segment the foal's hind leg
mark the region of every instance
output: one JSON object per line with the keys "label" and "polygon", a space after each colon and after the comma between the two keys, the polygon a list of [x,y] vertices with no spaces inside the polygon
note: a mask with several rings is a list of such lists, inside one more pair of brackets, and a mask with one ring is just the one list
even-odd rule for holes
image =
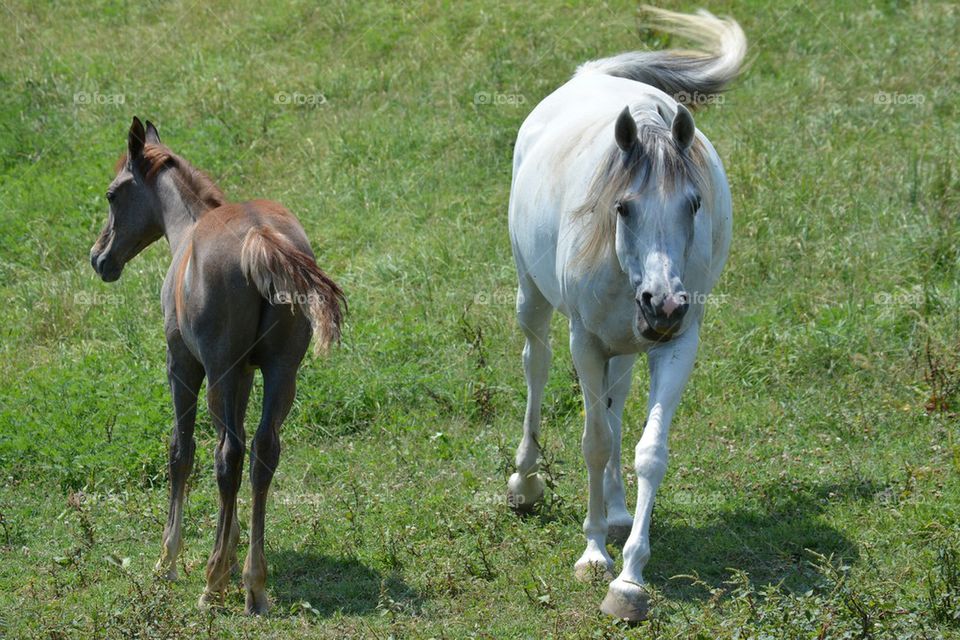
{"label": "foal's hind leg", "polygon": [[220,498],[220,507],[214,547],[206,567],[206,587],[199,604],[204,607],[223,593],[228,585],[231,568],[235,562],[238,533],[236,519],[236,498],[242,475],[242,468],[245,451],[245,435],[238,400],[246,378],[251,373],[243,370],[228,369],[226,373],[218,375],[215,371],[209,372],[209,382],[207,397],[210,413],[218,434],[218,443],[215,449],[215,465]]}
{"label": "foal's hind leg", "polygon": [[[238,415],[238,422],[241,426],[245,426],[245,418],[249,399],[254,379],[255,370],[251,370],[242,375],[239,382],[235,404]],[[239,517],[235,516],[232,521],[233,522],[228,540],[228,548],[232,552],[229,554],[231,573],[236,575],[240,575],[240,568],[237,556],[237,549],[241,533],[239,523]],[[236,497],[234,500],[234,513],[237,514],[236,501]]]}
{"label": "foal's hind leg", "polygon": [[549,339],[550,321],[554,309],[533,284],[522,279],[518,292],[517,307],[518,322],[526,338],[523,354],[523,363],[527,386],[527,402],[523,428],[523,436],[516,453],[516,472],[509,478],[507,499],[510,506],[519,511],[529,511],[542,497],[545,483],[539,474],[538,458],[540,454],[539,438],[542,397],[548,376],[551,357]]}
{"label": "foal's hind leg", "polygon": [[250,476],[253,496],[250,526],[250,544],[243,572],[243,579],[246,590],[246,614],[264,614],[269,608],[269,601],[265,590],[267,567],[264,551],[265,513],[269,488],[279,461],[280,451],[279,428],[289,411],[295,397],[296,368],[281,365],[263,369],[264,381],[264,397],[262,418],[252,442],[250,461]]}
{"label": "foal's hind leg", "polygon": [[624,355],[611,358],[607,363],[604,378],[604,384],[606,395],[606,415],[612,438],[611,443],[611,454],[604,473],[604,495],[608,526],[608,539],[624,542],[632,529],[633,517],[626,508],[625,493],[621,464],[622,417],[625,404],[630,388],[635,355]]}
{"label": "foal's hind leg", "polygon": [[169,448],[170,499],[167,523],[164,528],[162,554],[154,569],[170,580],[175,580],[178,574],[176,563],[181,544],[182,513],[186,482],[193,469],[195,447],[194,432],[198,393],[204,377],[203,367],[181,346],[174,345],[168,348],[167,361],[168,378],[175,411],[175,418]]}

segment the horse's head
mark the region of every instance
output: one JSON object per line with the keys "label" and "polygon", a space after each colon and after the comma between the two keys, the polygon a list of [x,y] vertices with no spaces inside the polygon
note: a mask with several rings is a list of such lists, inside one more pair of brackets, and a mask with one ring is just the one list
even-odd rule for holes
{"label": "horse's head", "polygon": [[129,131],[127,152],[118,164],[117,172],[106,193],[109,209],[107,220],[90,254],[91,265],[105,282],[112,282],[119,278],[126,263],[163,235],[161,208],[156,190],[148,184],[143,157],[145,145],[161,143],[156,129],[148,120],[146,127],[135,116]]}
{"label": "horse's head", "polygon": [[645,124],[638,138],[638,127],[628,108],[619,115],[615,127],[615,136],[618,147],[627,157],[638,158],[638,170],[629,187],[614,204],[617,219],[615,249],[621,268],[628,276],[636,301],[636,330],[643,337],[654,340],[669,339],[681,329],[683,319],[691,304],[691,297],[684,285],[684,276],[693,241],[695,219],[701,203],[699,172],[690,157],[695,135],[694,121],[688,109],[679,104],[668,130],[666,117],[660,112],[665,125]]}

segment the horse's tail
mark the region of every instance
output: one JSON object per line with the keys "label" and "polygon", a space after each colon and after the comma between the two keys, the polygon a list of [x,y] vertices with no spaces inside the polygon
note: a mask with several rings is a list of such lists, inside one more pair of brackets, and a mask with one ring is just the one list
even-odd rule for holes
{"label": "horse's tail", "polygon": [[699,47],[699,51],[675,50],[624,53],[613,57],[586,62],[577,69],[576,75],[599,73],[633,80],[651,85],[674,97],[677,101],[693,107],[703,104],[710,97],[720,93],[739,74],[747,49],[746,37],[738,23],[731,18],[721,19],[703,9],[692,15],[651,7],[643,7],[641,11],[650,18],[645,22],[651,27],[689,39]]}
{"label": "horse's tail", "polygon": [[299,249],[284,235],[268,227],[255,225],[247,233],[241,246],[241,268],[248,280],[252,281],[262,296],[271,303],[292,304],[298,305],[310,321],[314,334],[314,349],[317,354],[326,352],[332,343],[339,342],[341,321],[347,306],[345,297],[340,287],[320,269],[311,255]]}

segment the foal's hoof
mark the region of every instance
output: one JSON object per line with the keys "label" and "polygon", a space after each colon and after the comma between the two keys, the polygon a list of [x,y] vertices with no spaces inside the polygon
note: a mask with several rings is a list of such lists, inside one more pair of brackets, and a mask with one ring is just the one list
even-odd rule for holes
{"label": "foal's hoof", "polygon": [[527,476],[522,476],[518,473],[513,473],[508,481],[507,503],[510,508],[519,513],[529,513],[542,498],[544,493],[545,483],[539,474]]}
{"label": "foal's hoof", "polygon": [[200,597],[198,603],[198,608],[202,610],[208,610],[223,603],[223,594],[219,593],[215,593],[205,590]]}
{"label": "foal's hoof", "polygon": [[649,596],[643,586],[637,583],[617,579],[610,583],[607,594],[601,604],[600,609],[603,613],[631,623],[637,623],[646,619],[649,612]]}
{"label": "foal's hoof", "polygon": [[162,579],[172,582],[176,581],[178,578],[178,571],[175,564],[168,564],[162,557],[156,564],[154,570],[157,575]]}
{"label": "foal's hoof", "polygon": [[270,603],[265,591],[257,593],[248,590],[246,597],[245,614],[258,616],[265,615],[269,612],[270,607]]}

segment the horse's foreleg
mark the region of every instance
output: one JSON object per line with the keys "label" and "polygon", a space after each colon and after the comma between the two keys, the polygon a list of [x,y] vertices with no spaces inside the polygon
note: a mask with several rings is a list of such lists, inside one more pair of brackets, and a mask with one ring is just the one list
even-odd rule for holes
{"label": "horse's foreleg", "polygon": [[636,621],[646,617],[648,608],[648,596],[644,588],[643,570],[650,556],[649,532],[654,497],[667,469],[668,435],[670,424],[693,366],[698,344],[698,326],[694,325],[674,341],[654,348],[649,355],[651,385],[647,419],[643,433],[635,451],[635,468],[637,476],[638,496],[635,521],[624,548],[623,568],[620,574],[609,586],[608,593],[601,606],[604,612],[617,617]]}
{"label": "horse's foreleg", "polygon": [[169,461],[170,495],[168,516],[163,535],[161,556],[156,565],[155,570],[169,580],[175,580],[178,575],[176,563],[181,544],[182,516],[186,485],[193,468],[195,447],[194,430],[198,395],[204,376],[203,367],[190,356],[171,347],[168,351],[167,360],[168,379],[174,406],[175,416],[169,448]]}
{"label": "horse's foreleg", "polygon": [[539,442],[542,396],[548,378],[551,356],[549,340],[550,320],[554,309],[533,284],[525,286],[521,286],[518,292],[517,309],[518,321],[526,339],[523,354],[523,363],[527,386],[527,403],[523,427],[523,436],[516,453],[516,472],[509,478],[507,499],[509,506],[519,511],[529,511],[542,498],[545,483],[539,474],[538,458],[540,454]]}
{"label": "horse's foreleg", "polygon": [[253,374],[243,371],[229,370],[223,375],[210,371],[207,398],[210,414],[218,433],[218,442],[215,449],[215,466],[220,498],[220,507],[213,551],[208,561],[206,569],[206,587],[199,604],[204,607],[222,595],[228,584],[232,566],[235,562],[238,533],[236,519],[236,498],[242,475],[242,466],[245,453],[245,435],[238,404],[239,393],[244,386],[246,377]]}
{"label": "horse's foreleg", "polygon": [[623,542],[632,530],[633,518],[627,509],[621,463],[622,417],[631,382],[633,365],[636,359],[636,355],[624,355],[612,358],[608,361],[605,372],[606,406],[606,417],[612,436],[611,454],[604,473],[604,493],[608,526],[608,538]]}
{"label": "horse's foreleg", "polygon": [[246,591],[245,613],[250,614],[264,614],[269,608],[269,601],[265,590],[267,571],[264,549],[265,527],[265,514],[269,488],[279,462],[280,451],[279,428],[289,412],[295,397],[296,381],[296,370],[283,367],[264,370],[264,397],[262,418],[252,442],[250,461],[250,474],[252,490],[252,507],[250,525],[250,544],[243,570],[243,579]]}
{"label": "horse's foreleg", "polygon": [[604,375],[607,359],[595,343],[595,339],[579,324],[571,322],[570,344],[574,363],[580,379],[585,409],[585,424],[581,445],[587,468],[588,484],[588,503],[587,514],[583,526],[587,544],[585,551],[575,564],[575,575],[580,580],[588,581],[600,577],[612,579],[613,561],[605,549],[608,528],[604,503],[604,469],[609,461],[612,447],[612,436],[606,417],[606,398],[604,394]]}

